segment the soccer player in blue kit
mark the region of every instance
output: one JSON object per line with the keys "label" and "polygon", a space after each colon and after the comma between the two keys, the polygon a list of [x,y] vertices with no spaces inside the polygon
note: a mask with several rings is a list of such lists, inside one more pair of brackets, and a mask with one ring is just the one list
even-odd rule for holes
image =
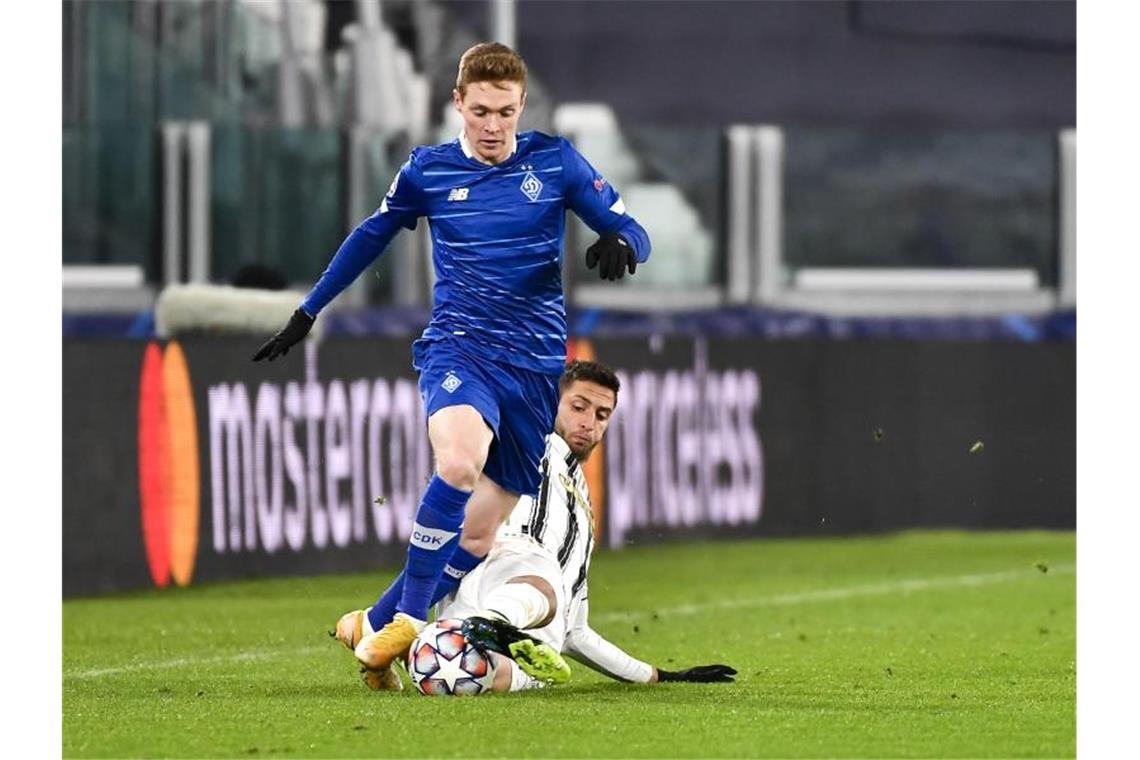
{"label": "soccer player in blue kit", "polygon": [[500,43],[480,43],[462,55],[452,101],[464,120],[460,137],[446,144],[414,148],[377,211],[354,229],[288,323],[255,353],[253,360],[275,359],[304,338],[318,313],[380,255],[401,227],[414,229],[420,216],[429,219],[436,276],[431,321],[412,349],[437,468],[416,512],[404,570],[371,608],[346,613],[336,624],[335,636],[354,652],[372,689],[398,689],[401,683],[390,665],[403,656],[426,622],[430,605],[453,590],[490,550],[496,530],[522,495],[535,495],[542,477],[540,463],[559,401],[558,381],[566,359],[566,330],[561,267],[566,208],[572,210],[601,237],[586,250],[586,263],[607,280],[616,280],[648,258],[651,246],[645,230],[626,212],[620,196],[565,139],[535,131],[516,132],[526,98],[526,65],[516,52]]}

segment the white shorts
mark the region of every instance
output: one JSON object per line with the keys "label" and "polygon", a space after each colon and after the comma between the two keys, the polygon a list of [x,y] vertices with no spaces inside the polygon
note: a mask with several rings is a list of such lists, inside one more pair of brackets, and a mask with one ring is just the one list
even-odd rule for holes
{"label": "white shorts", "polygon": [[464,577],[454,596],[445,597],[440,603],[437,617],[462,619],[486,611],[485,599],[490,592],[516,577],[529,575],[541,577],[548,582],[554,591],[558,607],[550,623],[540,628],[528,629],[528,634],[561,652],[566,638],[566,602],[561,569],[556,559],[536,541],[525,536],[512,536],[498,539],[487,557],[482,563]]}

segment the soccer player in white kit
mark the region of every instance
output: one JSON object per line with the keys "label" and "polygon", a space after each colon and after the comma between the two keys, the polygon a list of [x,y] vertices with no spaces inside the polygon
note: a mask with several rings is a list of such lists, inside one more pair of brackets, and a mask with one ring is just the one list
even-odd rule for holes
{"label": "soccer player in white kit", "polygon": [[548,436],[538,497],[522,497],[498,531],[493,547],[484,562],[464,577],[455,593],[440,602],[437,618],[465,619],[464,633],[477,645],[507,656],[497,659],[495,691],[520,690],[542,685],[509,660],[511,642],[535,640],[614,679],[630,682],[688,681],[697,682],[730,682],[737,671],[726,665],[699,666],[678,672],[665,671],[633,657],[594,631],[588,623],[588,567],[596,539],[588,488],[581,466],[603,437],[616,406],[620,382],[612,370],[596,362],[576,361],[569,363],[559,381],[560,396],[553,433]]}

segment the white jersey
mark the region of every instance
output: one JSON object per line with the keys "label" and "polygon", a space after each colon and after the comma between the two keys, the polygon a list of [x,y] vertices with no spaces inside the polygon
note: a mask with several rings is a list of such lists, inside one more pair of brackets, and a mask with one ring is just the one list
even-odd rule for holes
{"label": "white jersey", "polygon": [[536,541],[555,557],[561,569],[562,588],[569,607],[577,600],[584,599],[588,567],[594,544],[594,522],[587,483],[579,462],[562,437],[553,433],[547,436],[547,444],[542,463],[543,476],[537,497],[523,496],[498,531],[497,539],[509,539],[524,536]]}
{"label": "white jersey", "polygon": [[[563,626],[557,627],[566,632],[560,649],[578,661],[615,679],[638,682],[649,682],[653,666],[635,659],[591,629],[588,622],[588,569],[595,542],[595,527],[587,483],[578,460],[561,436],[553,433],[547,436],[547,446],[542,465],[543,477],[538,498],[526,496],[521,498],[496,536],[497,545],[509,546],[525,539],[539,546],[545,561],[533,563],[536,574],[544,575],[541,568],[552,568],[546,572],[553,575],[551,558],[557,562],[560,572]],[[552,583],[560,579],[547,578]]]}

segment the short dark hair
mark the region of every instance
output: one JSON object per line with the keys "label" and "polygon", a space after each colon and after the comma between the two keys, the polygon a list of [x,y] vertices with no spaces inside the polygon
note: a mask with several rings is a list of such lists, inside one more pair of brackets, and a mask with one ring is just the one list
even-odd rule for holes
{"label": "short dark hair", "polygon": [[559,381],[559,392],[561,396],[574,382],[581,380],[595,383],[613,391],[616,398],[620,389],[620,381],[612,369],[596,361],[574,360],[566,364]]}

